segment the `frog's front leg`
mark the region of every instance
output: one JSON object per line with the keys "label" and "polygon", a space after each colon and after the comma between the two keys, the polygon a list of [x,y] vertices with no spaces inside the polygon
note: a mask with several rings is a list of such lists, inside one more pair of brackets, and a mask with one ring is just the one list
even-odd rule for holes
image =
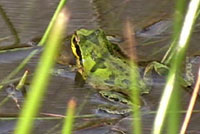
{"label": "frog's front leg", "polygon": [[[160,63],[155,61],[151,63],[145,68],[144,75],[144,80],[148,83],[152,82],[153,78],[152,77],[152,72],[154,71],[161,76],[167,76],[167,75],[169,71],[169,67],[163,63]],[[187,62],[187,59],[186,62],[185,73],[184,78],[181,74],[179,75],[178,76],[179,81],[183,87],[187,87],[191,86],[194,81],[194,77],[192,73],[192,67],[191,63]]]}
{"label": "frog's front leg", "polygon": [[77,71],[75,77],[75,85],[78,85],[79,87],[83,87],[85,83],[85,79],[84,78],[81,74],[81,73]]}
{"label": "frog's front leg", "polygon": [[145,67],[144,75],[144,79],[148,79],[146,80],[152,79],[151,77],[152,71],[154,71],[160,75],[163,76],[163,75],[167,75],[169,71],[169,67],[168,66],[170,62],[172,59],[172,58],[175,54],[175,48],[174,50],[175,45],[174,45],[176,42],[176,40],[174,40],[165,54],[161,61],[161,62],[154,61],[147,65],[146,69]]}
{"label": "frog's front leg", "polygon": [[153,70],[160,75],[166,75],[168,73],[169,69],[169,67],[167,65],[160,63],[156,61],[154,61],[147,65],[146,69],[145,67],[144,76],[147,76],[150,72],[151,74]]}
{"label": "frog's front leg", "polygon": [[153,83],[152,73],[154,72],[160,75],[161,76],[167,76],[167,75],[169,71],[169,67],[167,65],[160,63],[156,61],[154,61],[152,62],[146,66],[145,70],[144,71],[143,79],[145,82],[146,83],[149,85],[152,85]]}

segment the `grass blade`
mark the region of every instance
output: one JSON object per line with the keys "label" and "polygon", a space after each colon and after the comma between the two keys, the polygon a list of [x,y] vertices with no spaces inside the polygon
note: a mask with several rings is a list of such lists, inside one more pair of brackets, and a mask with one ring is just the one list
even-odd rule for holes
{"label": "grass blade", "polygon": [[62,37],[66,19],[64,13],[60,13],[54,27],[53,26],[52,32],[48,41],[37,68],[31,85],[30,90],[27,96],[27,100],[26,100],[23,108],[20,114],[20,118],[19,119],[15,130],[15,134],[29,134],[33,126],[33,122],[34,118],[37,114],[40,107],[41,101],[43,96],[44,96],[46,89],[45,91],[49,78],[50,80],[50,71],[54,65],[56,56],[60,47],[61,41],[61,37]]}
{"label": "grass blade", "polygon": [[74,117],[75,110],[76,104],[75,100],[73,99],[71,99],[68,104],[68,109],[66,113],[66,116],[64,124],[62,131],[62,134],[71,134],[72,128]]}
{"label": "grass blade", "polygon": [[184,58],[185,52],[187,48],[187,46],[192,30],[195,20],[195,16],[196,16],[200,1],[200,0],[191,0],[189,4],[188,10],[186,15],[185,18],[181,32],[179,38],[177,46],[177,50],[171,65],[172,65],[170,70],[168,79],[161,99],[159,107],[158,112],[155,119],[153,129],[153,134],[160,134],[161,132],[162,127],[164,123],[164,121],[171,97],[173,92],[175,88],[175,81],[177,77],[178,73],[177,73],[180,67],[181,63]]}
{"label": "grass blade", "polygon": [[47,40],[49,36],[49,34],[56,20],[58,15],[64,6],[66,4],[67,0],[60,0],[60,2],[51,20],[42,38],[40,42],[39,41],[39,46],[43,46]]}
{"label": "grass blade", "polygon": [[15,76],[28,62],[33,56],[39,52],[39,49],[36,49],[34,50],[21,62],[19,66],[12,71],[6,78],[4,78],[0,84],[0,90],[3,88],[4,84]]}
{"label": "grass blade", "polygon": [[196,99],[197,99],[198,94],[200,86],[200,66],[199,69],[197,81],[195,85],[195,87],[191,98],[190,103],[188,107],[186,115],[181,129],[180,134],[185,134],[188,124],[192,114]]}
{"label": "grass blade", "polygon": [[[5,83],[15,76],[28,62],[35,54],[39,53],[41,49],[39,48],[40,49],[36,49],[31,52],[28,57],[26,57],[18,67],[14,70],[5,78],[4,78],[0,84],[0,91],[3,88],[4,84]],[[44,44],[47,40],[47,39],[49,36],[50,32],[52,29],[53,24],[54,24],[59,12],[61,11],[62,7],[66,4],[66,0],[61,0],[58,6],[58,8],[57,8],[51,21],[47,28],[47,29],[44,34],[43,37],[40,42],[39,45],[40,46],[44,45]],[[16,48],[18,49],[14,49],[13,51],[22,50],[20,49]],[[0,51],[3,52],[7,52],[5,51]],[[26,47],[25,49],[27,49]]]}
{"label": "grass blade", "polygon": [[[130,50],[131,49],[130,53],[131,52],[130,56],[131,60],[131,67],[130,74],[131,86],[129,87],[133,87],[132,92],[131,99],[133,103],[132,107],[133,115],[133,123],[132,121],[133,127],[133,133],[136,134],[140,134],[142,133],[141,128],[142,124],[141,123],[141,117],[140,108],[136,106],[137,105],[140,105],[140,95],[139,88],[136,88],[140,86],[138,84],[139,78],[139,73],[138,68],[136,64],[136,60],[137,58],[136,54],[136,50],[134,49],[136,42],[133,35],[134,35],[133,31],[132,30],[133,28],[129,20],[127,20],[125,30],[125,35],[127,39]],[[133,104],[137,104],[135,105]]]}

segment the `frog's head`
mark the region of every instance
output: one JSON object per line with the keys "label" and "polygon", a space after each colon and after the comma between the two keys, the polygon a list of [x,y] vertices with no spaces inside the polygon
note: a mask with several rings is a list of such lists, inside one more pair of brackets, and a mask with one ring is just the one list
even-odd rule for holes
{"label": "frog's head", "polygon": [[71,41],[71,45],[72,51],[74,55],[76,58],[76,62],[77,66],[79,69],[79,73],[81,73],[83,77],[87,77],[87,76],[91,71],[92,67],[96,64],[97,59],[101,58],[103,52],[107,52],[104,41],[106,37],[103,31],[99,29],[97,30],[91,30],[81,29],[77,31],[76,31],[74,35],[72,36]]}

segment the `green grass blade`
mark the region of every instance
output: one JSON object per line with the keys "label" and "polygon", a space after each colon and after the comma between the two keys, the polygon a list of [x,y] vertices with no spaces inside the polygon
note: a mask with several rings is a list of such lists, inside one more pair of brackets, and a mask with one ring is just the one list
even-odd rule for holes
{"label": "green grass blade", "polygon": [[48,41],[37,68],[31,85],[30,86],[30,90],[27,96],[27,100],[25,102],[22,110],[20,114],[20,118],[19,119],[14,133],[17,134],[29,134],[33,126],[34,117],[36,116],[40,107],[42,98],[44,96],[46,89],[46,87],[50,78],[50,74],[51,70],[52,69],[55,62],[55,59],[58,53],[58,51],[60,47],[61,42],[61,38],[63,34],[64,27],[66,24],[64,23],[66,19],[64,13],[61,13],[53,28],[52,32]]}
{"label": "green grass blade", "polygon": [[21,90],[22,88],[23,87],[24,87],[26,80],[28,76],[28,70],[26,70],[19,82],[16,87],[16,90]]}
{"label": "green grass blade", "polygon": [[191,0],[189,4],[188,10],[184,20],[183,26],[180,34],[177,46],[177,50],[171,65],[172,65],[170,70],[168,79],[161,99],[159,107],[158,112],[155,119],[153,129],[153,134],[160,134],[163,126],[167,111],[172,94],[175,89],[175,82],[178,77],[177,77],[180,66],[181,68],[181,63],[184,58],[186,50],[188,46],[188,41],[189,41],[193,26],[195,21],[195,17],[197,13],[200,1],[200,0]]}
{"label": "green grass blade", "polygon": [[190,101],[187,111],[187,112],[184,119],[180,132],[180,134],[185,134],[186,132],[186,130],[189,124],[189,122],[191,118],[192,114],[194,110],[195,103],[196,103],[199,91],[200,85],[200,66],[199,69],[197,78],[196,83],[194,87],[194,88]]}
{"label": "green grass blade", "polygon": [[40,42],[39,41],[39,46],[43,46],[47,40],[49,36],[51,30],[55,22],[58,15],[64,6],[66,4],[67,0],[60,0],[60,2],[51,20],[42,38]]}
{"label": "green grass blade", "polygon": [[3,87],[5,82],[6,83],[8,80],[9,82],[11,78],[12,79],[23,67],[24,69],[24,67],[32,57],[40,51],[40,49],[36,49],[32,51],[22,62],[23,63],[19,63],[21,64],[16,68],[5,78],[4,78],[0,84],[0,91]]}
{"label": "green grass blade", "polygon": [[142,132],[141,127],[142,129],[141,118],[140,107],[138,107],[140,104],[140,91],[138,87],[139,87],[139,82],[137,81],[140,81],[139,72],[138,68],[135,62],[136,60],[136,50],[134,50],[135,44],[136,44],[135,39],[132,35],[134,35],[132,30],[133,28],[129,20],[127,20],[125,28],[125,35],[127,39],[128,43],[129,46],[130,44],[130,48],[132,48],[130,57],[131,59],[131,60],[130,64],[132,69],[130,71],[130,78],[131,82],[130,86],[132,90],[130,91],[132,91],[131,95],[131,99],[133,103],[132,108],[133,113],[132,118],[133,116],[133,123],[132,121],[133,127],[133,133],[136,134],[141,134]]}
{"label": "green grass blade", "polygon": [[[26,57],[18,67],[13,71],[4,79],[2,81],[0,84],[0,91],[3,87],[3,83],[5,83],[14,77],[28,62],[32,57],[40,51],[40,49],[35,49],[37,50],[33,50],[28,57]],[[61,11],[62,7],[66,4],[66,0],[61,0],[59,4],[57,9],[56,10],[52,19],[48,26],[48,27],[43,36],[43,37],[39,43],[40,46],[44,45],[45,41],[46,42],[50,32],[52,29],[53,24],[54,24],[59,12]],[[20,49],[18,48],[14,49],[13,50],[13,51],[22,50],[20,47]],[[2,51],[0,52],[2,53],[8,51],[6,50]],[[26,49],[30,49],[28,48],[23,48]]]}
{"label": "green grass blade", "polygon": [[175,16],[174,19],[174,25],[173,29],[174,29],[173,39],[172,43],[171,43],[169,48],[166,53],[161,62],[162,63],[166,65],[169,65],[171,63],[172,59],[175,55],[176,53],[176,49],[178,37],[180,33],[183,22],[184,13],[185,7],[186,2],[183,0],[177,0],[176,5],[176,7],[174,15]]}
{"label": "green grass blade", "polygon": [[66,117],[64,121],[64,125],[62,130],[62,134],[71,134],[72,130],[72,126],[74,121],[74,116],[76,103],[75,100],[74,101],[73,99],[69,101],[68,105],[68,109],[66,113]]}

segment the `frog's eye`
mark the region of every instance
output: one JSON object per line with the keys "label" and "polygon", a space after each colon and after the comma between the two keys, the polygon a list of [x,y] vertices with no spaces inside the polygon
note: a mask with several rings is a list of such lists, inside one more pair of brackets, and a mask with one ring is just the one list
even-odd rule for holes
{"label": "frog's eye", "polygon": [[82,57],[80,48],[77,41],[77,37],[73,36],[75,37],[72,37],[72,40],[71,45],[73,53],[76,57],[76,58],[80,60],[80,63],[82,61]]}

